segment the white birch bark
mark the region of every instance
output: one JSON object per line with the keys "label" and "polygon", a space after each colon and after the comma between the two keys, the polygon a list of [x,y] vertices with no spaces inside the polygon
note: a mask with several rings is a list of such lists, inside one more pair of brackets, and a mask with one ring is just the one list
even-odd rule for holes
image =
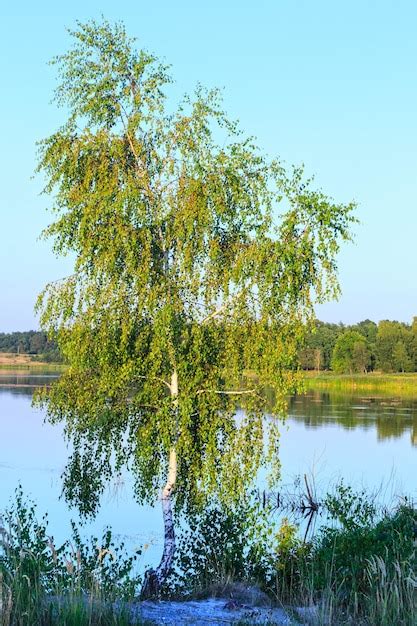
{"label": "white birch bark", "polygon": [[[172,509],[172,493],[175,487],[177,472],[177,459],[175,447],[171,447],[169,455],[169,459],[167,480],[162,492],[161,498],[163,515],[164,529],[164,547],[162,556],[159,564],[156,569],[150,569],[146,573],[141,595],[144,598],[158,595],[159,591],[167,576],[171,567],[176,545],[174,523]],[[171,377],[170,392],[174,409],[175,413],[178,405],[178,380],[177,371],[174,370]]]}

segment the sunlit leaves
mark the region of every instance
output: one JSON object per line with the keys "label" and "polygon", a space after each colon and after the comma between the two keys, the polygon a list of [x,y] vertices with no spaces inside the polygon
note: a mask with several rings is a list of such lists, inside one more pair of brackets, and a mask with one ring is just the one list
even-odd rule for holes
{"label": "sunlit leaves", "polygon": [[[70,368],[44,399],[51,419],[63,420],[78,446],[66,475],[66,493],[79,504],[84,499],[94,503],[113,467],[126,463],[136,475],[138,500],[153,500],[165,474],[169,449],[175,445],[178,461],[177,504],[192,506],[201,501],[202,495],[218,490],[224,498],[235,496],[257,473],[269,441],[269,459],[276,462],[278,438],[274,416],[283,414],[286,395],[298,386],[296,354],[315,299],[322,300],[337,293],[335,257],[341,240],[349,238],[353,205],[337,205],[305,180],[301,168],[288,173],[278,161],[269,161],[223,112],[218,92],[199,88],[174,110],[165,97],[170,80],[166,68],[147,52],[136,51],[123,26],[90,22],[73,31],[74,48],[55,60],[60,78],[56,99],[69,110],[68,123],[40,144],[39,169],[46,178],[45,192],[54,196],[54,221],[45,232],[58,254],[75,254],[74,276],[47,287],[38,304],[43,326],[55,334]],[[174,406],[167,390],[173,369],[178,373],[179,394]],[[266,408],[272,413],[271,421],[263,419]]]}

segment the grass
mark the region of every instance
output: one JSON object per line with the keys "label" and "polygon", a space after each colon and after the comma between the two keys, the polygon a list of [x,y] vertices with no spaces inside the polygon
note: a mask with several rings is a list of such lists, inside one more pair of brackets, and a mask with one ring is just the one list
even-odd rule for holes
{"label": "grass", "polygon": [[0,363],[0,372],[4,371],[10,374],[15,373],[13,372],[19,373],[23,371],[26,373],[37,373],[62,372],[67,367],[63,364],[57,363],[53,363],[37,361],[29,361],[31,362],[24,363],[20,362],[12,364],[13,363]]}
{"label": "grass", "polygon": [[7,595],[5,600],[0,605],[0,626],[144,626],[148,623],[135,616],[128,605],[112,605],[92,597],[86,598],[79,595],[62,595],[59,599],[45,598],[41,596],[35,598],[31,606],[25,604],[14,606]]}
{"label": "grass", "polygon": [[2,515],[0,527],[0,626],[115,626],[129,626],[144,623],[134,614],[132,604],[140,584],[140,578],[135,571],[135,562],[141,552],[127,553],[123,543],[114,543],[110,529],[106,530],[100,540],[94,537],[87,541],[83,540],[75,524],[71,539],[60,546],[56,546],[48,531],[47,516],[38,521],[35,505],[25,499],[19,486],[13,505]]}
{"label": "grass", "polygon": [[307,389],[316,390],[324,390],[344,392],[367,392],[379,394],[394,395],[402,395],[406,396],[417,397],[417,373],[401,373],[386,374],[377,372],[373,372],[366,374],[336,374],[332,372],[306,372],[305,377],[305,384]]}

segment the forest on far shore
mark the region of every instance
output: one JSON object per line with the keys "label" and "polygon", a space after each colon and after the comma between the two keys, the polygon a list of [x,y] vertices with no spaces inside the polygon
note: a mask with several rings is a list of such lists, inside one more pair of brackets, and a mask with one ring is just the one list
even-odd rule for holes
{"label": "forest on far shore", "polygon": [[394,372],[417,372],[417,317],[414,317],[411,324],[395,321],[384,320],[376,323],[368,319],[353,325],[336,324],[316,321],[314,330],[307,335],[304,346],[300,351],[299,358],[302,369],[309,370],[332,370],[338,373],[362,373],[371,371]]}
{"label": "forest on far shore", "polygon": [[[394,372],[417,372],[417,317],[414,318],[411,324],[395,321],[384,320],[376,323],[368,319],[353,325],[329,323],[317,320],[313,330],[308,333],[304,345],[299,352],[299,360],[302,369],[319,371],[330,370],[340,373],[362,373],[371,371]],[[26,354],[33,355],[47,362],[63,362],[58,347],[54,341],[48,340],[46,332],[32,330],[23,332],[0,333],[0,353]]]}
{"label": "forest on far shore", "polygon": [[46,332],[31,330],[22,332],[0,333],[0,353],[26,354],[36,356],[40,360],[48,362],[62,362],[62,358],[57,345],[54,341],[49,340]]}

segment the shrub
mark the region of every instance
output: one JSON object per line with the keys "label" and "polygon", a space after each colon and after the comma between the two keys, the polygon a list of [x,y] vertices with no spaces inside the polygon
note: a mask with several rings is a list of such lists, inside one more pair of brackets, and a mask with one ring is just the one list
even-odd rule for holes
{"label": "shrub", "polygon": [[167,589],[181,595],[186,595],[203,593],[214,586],[224,586],[233,581],[256,583],[266,588],[274,577],[274,560],[270,545],[273,538],[273,530],[266,511],[252,499],[246,499],[233,507],[222,507],[217,501],[203,511],[191,515],[187,520],[184,528],[180,534],[173,571],[168,582]]}
{"label": "shrub", "polygon": [[314,586],[317,590],[327,586],[330,576],[334,587],[347,597],[353,593],[366,594],[370,592],[369,562],[376,557],[384,560],[389,575],[393,575],[395,566],[405,564],[415,570],[417,563],[415,559],[414,546],[417,524],[417,513],[413,507],[402,505],[391,513],[385,513],[378,520],[374,503],[364,492],[356,493],[350,488],[341,483],[337,489],[335,494],[327,497],[324,503],[332,522],[337,522],[337,525],[326,525],[319,532],[314,540],[312,553]]}

